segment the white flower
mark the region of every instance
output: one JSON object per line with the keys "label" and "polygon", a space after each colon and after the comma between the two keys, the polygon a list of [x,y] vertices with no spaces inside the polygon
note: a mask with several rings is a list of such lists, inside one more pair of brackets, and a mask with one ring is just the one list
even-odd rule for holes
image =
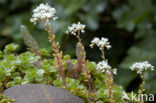
{"label": "white flower", "polygon": [[110,72],[107,70],[112,68],[111,67],[107,62],[103,60],[104,61],[102,61],[97,64],[97,68],[95,69],[100,70],[103,72]]}
{"label": "white flower", "polygon": [[101,40],[97,37],[95,37],[91,42],[90,46],[91,46],[92,49],[94,45],[99,43],[100,41]]}
{"label": "white flower", "polygon": [[33,13],[31,20],[30,18],[30,22],[33,22],[34,24],[38,23],[36,22],[42,20],[46,21],[46,23],[49,23],[50,18],[51,19],[56,20],[57,18],[55,15],[56,11],[55,8],[50,7],[48,4],[42,4],[44,3],[40,4],[36,9],[33,10],[34,15]]}
{"label": "white flower", "polygon": [[103,60],[104,61],[102,61],[97,64],[97,68],[95,69],[102,71],[102,72],[106,72],[110,74],[111,74],[111,72],[116,75],[117,73],[117,69],[110,69],[112,68],[107,62]]}
{"label": "white flower", "polygon": [[117,69],[115,68],[116,69],[112,69],[113,74],[117,75]]}
{"label": "white flower", "polygon": [[104,61],[99,62],[97,65],[97,69],[98,69],[102,70],[106,68],[107,69],[111,69],[111,68],[110,64],[109,66],[107,62],[103,60]]}
{"label": "white flower", "polygon": [[149,70],[154,70],[154,68],[151,64],[150,65],[148,61],[144,61],[146,62],[137,62],[130,67],[131,70],[136,70],[138,72],[136,73],[142,74],[144,71]]}
{"label": "white flower", "polygon": [[96,45],[101,48],[99,49],[102,50],[102,48],[106,47],[108,49],[112,48],[111,47],[110,42],[108,42],[108,38],[103,38],[102,36],[101,41],[99,38],[95,37],[91,42],[91,45],[90,45],[92,49],[94,45]]}
{"label": "white flower", "polygon": [[66,34],[72,33],[70,34],[77,35],[75,34],[79,31],[82,33],[86,32],[84,31],[85,27],[85,25],[80,23],[79,21],[78,24],[74,24],[76,23],[72,24],[72,26],[68,26],[68,30],[66,32]]}

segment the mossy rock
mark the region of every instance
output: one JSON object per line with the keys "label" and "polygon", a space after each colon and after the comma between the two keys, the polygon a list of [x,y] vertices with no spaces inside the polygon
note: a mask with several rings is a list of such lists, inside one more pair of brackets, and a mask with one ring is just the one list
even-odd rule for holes
{"label": "mossy rock", "polygon": [[28,84],[24,85],[19,85],[9,88],[2,93],[8,97],[6,98],[16,99],[16,101],[12,103],[84,103],[84,101],[78,97],[74,96],[73,94],[66,90],[56,87],[47,85],[35,84]]}

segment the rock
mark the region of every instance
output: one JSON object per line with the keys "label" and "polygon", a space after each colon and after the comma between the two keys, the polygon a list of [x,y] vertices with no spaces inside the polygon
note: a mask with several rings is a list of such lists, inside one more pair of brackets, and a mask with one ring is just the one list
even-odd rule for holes
{"label": "rock", "polygon": [[[86,103],[83,100],[78,97],[74,96],[73,94],[68,91],[57,87],[45,85],[37,84],[27,84],[23,85],[19,85],[9,88],[2,93],[8,97],[6,98],[12,99],[16,99],[16,101],[12,103]],[[45,93],[45,91],[48,92],[48,97],[47,95],[47,93]],[[50,100],[48,100],[48,98],[49,97]],[[44,85],[44,90],[43,88]],[[50,102],[51,101],[53,102]]]}

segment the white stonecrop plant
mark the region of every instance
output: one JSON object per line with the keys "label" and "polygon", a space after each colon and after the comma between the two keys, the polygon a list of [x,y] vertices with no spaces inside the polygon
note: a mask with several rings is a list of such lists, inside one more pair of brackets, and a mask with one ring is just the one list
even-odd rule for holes
{"label": "white stonecrop plant", "polygon": [[132,70],[136,70],[137,72],[137,73],[141,74],[147,70],[154,70],[154,66],[153,66],[147,61],[143,62],[137,62],[133,64],[130,68]]}
{"label": "white stonecrop plant", "polygon": [[111,48],[110,41],[109,43],[108,38],[106,38],[102,37],[101,40],[97,37],[96,37],[91,41],[91,45],[90,45],[92,49],[94,45],[97,45],[100,49],[101,50],[103,49],[101,48],[107,47],[105,48],[110,49]]}
{"label": "white stonecrop plant", "polygon": [[[63,66],[65,64],[61,62],[63,61],[62,57],[62,52],[59,52],[59,48],[60,48],[59,44],[55,41],[55,35],[53,35],[52,30],[50,26],[49,20],[55,20],[58,18],[54,15],[56,14],[56,10],[47,4],[43,4],[43,3],[33,10],[33,14],[31,19],[30,17],[30,22],[33,22],[35,25],[37,22],[44,21],[46,25],[46,29],[48,32],[49,40],[53,48],[55,59],[56,60],[55,62],[56,66],[55,66],[59,71],[60,69],[60,75],[61,75],[64,86],[66,87],[65,75],[64,70],[65,70]],[[110,49],[111,47],[110,43],[107,38],[102,37],[101,39],[97,37],[95,37],[91,42],[92,43],[90,45],[92,49],[94,45],[98,46],[102,53],[101,57],[102,57],[103,60],[98,63],[96,69],[99,70],[105,74],[105,80],[106,86],[108,90],[109,99],[110,103],[115,103],[115,101],[113,97],[113,87],[114,85],[113,74],[117,75],[117,70],[115,67],[114,69],[108,64],[108,60],[106,58],[105,60],[104,50],[105,48]],[[86,69],[85,72],[86,72],[85,75],[87,75],[88,83],[88,87],[90,88],[93,88],[89,86],[93,85],[91,84],[90,84],[91,76],[89,73],[86,57],[86,53],[83,46],[80,38],[80,34],[85,32],[84,28],[85,30],[86,25],[82,24],[79,21],[77,24],[75,23],[70,26],[68,26],[68,30],[65,32],[68,34],[70,33],[75,36],[79,39],[79,44],[81,44],[81,49],[83,56],[83,61],[82,59],[83,64]],[[137,73],[141,74],[142,79],[144,79],[144,75],[146,70],[154,70],[154,67],[147,61],[143,62],[137,62],[130,67],[132,70],[136,70],[137,72]],[[143,81],[141,85],[140,95],[141,94],[143,93],[143,89],[145,82]],[[42,75],[46,71],[42,70],[39,70],[37,73]],[[126,94],[124,91],[123,94]],[[93,89],[88,89],[91,90]],[[89,92],[90,94],[90,91]]]}
{"label": "white stonecrop plant", "polygon": [[[101,40],[97,37],[95,37],[91,42],[90,46],[91,46],[92,49],[94,45],[97,45],[99,47],[102,52],[104,52],[104,48],[107,47],[105,48],[110,49],[111,48],[110,41],[109,43],[108,38],[106,38],[102,37]],[[102,72],[106,72],[110,74],[112,73],[116,75],[117,73],[117,69],[111,69],[112,67],[108,64],[107,60],[104,60],[100,62],[97,64],[97,70],[101,70]]]}
{"label": "white stonecrop plant", "polygon": [[[132,70],[138,71],[136,72],[139,74],[140,74],[142,81],[141,85],[140,83],[140,88],[138,92],[140,94],[138,95],[143,95],[143,93],[145,90],[144,85],[145,87],[145,74],[147,70],[154,70],[154,66],[153,66],[147,61],[143,61],[145,62],[137,62],[133,64],[130,68]],[[143,103],[141,101],[143,100],[138,99],[138,103]]]}
{"label": "white stonecrop plant", "polygon": [[111,48],[110,41],[109,43],[108,38],[104,38],[103,36],[100,40],[98,37],[95,37],[91,42],[91,44],[90,45],[92,49],[94,45],[97,45],[100,49],[102,54],[101,56],[103,60],[97,64],[97,68],[95,69],[102,71],[105,75],[105,81],[107,89],[108,89],[109,103],[115,103],[115,101],[113,97],[113,87],[114,83],[113,74],[117,75],[115,74],[117,74],[117,69],[112,69],[112,68],[108,63],[108,61],[105,57],[104,48],[110,49]]}
{"label": "white stonecrop plant", "polygon": [[76,23],[72,24],[72,26],[68,26],[68,30],[66,31],[66,35],[67,34],[71,33],[72,35],[76,35],[78,31],[79,32],[84,33],[85,31],[84,30],[86,26],[85,25],[80,23],[79,21],[78,24],[74,24]]}
{"label": "white stonecrop plant", "polygon": [[55,20],[58,18],[55,16],[56,11],[55,8],[53,8],[47,4],[42,4],[44,3],[40,4],[36,9],[33,10],[34,15],[33,13],[32,18],[30,18],[30,21],[34,23],[35,25],[38,21],[42,20],[46,22],[46,23],[50,23],[49,22],[50,19]]}

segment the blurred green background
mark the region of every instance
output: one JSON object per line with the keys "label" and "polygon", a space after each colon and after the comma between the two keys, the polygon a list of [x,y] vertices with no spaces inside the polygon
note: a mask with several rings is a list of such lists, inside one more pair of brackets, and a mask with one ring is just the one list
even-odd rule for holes
{"label": "blurred green background", "polygon": [[[87,58],[91,61],[95,61],[97,62],[101,60],[100,56],[100,52],[97,48],[91,49],[89,46],[91,40],[95,37],[108,37],[112,47],[111,49],[106,51],[107,57],[111,66],[118,68],[118,74],[115,78],[115,82],[122,85],[128,92],[137,90],[141,80],[138,75],[134,72],[132,72],[129,68],[134,62],[147,60],[156,67],[156,0],[0,0],[0,51],[8,44],[14,42],[20,45],[20,49],[19,52],[23,52],[27,50],[27,48],[24,44],[22,38],[19,28],[21,24],[26,25],[30,32],[36,39],[38,41],[41,48],[47,48],[50,52],[50,45],[47,38],[47,34],[44,30],[44,27],[41,25],[33,25],[29,20],[32,14],[32,10],[41,3],[47,3],[52,6],[56,8],[57,12],[58,20],[54,22],[51,22],[53,30],[57,37],[56,39],[61,43],[61,48],[64,52],[64,54],[70,54],[75,59],[75,46],[77,41],[76,38],[70,35],[66,35],[65,32],[67,30],[67,26],[77,22],[81,20],[81,23],[86,24],[86,32],[82,35],[83,43],[87,52]],[[147,83],[146,85],[147,93],[156,93],[156,71],[152,71],[147,73],[145,77]]]}

